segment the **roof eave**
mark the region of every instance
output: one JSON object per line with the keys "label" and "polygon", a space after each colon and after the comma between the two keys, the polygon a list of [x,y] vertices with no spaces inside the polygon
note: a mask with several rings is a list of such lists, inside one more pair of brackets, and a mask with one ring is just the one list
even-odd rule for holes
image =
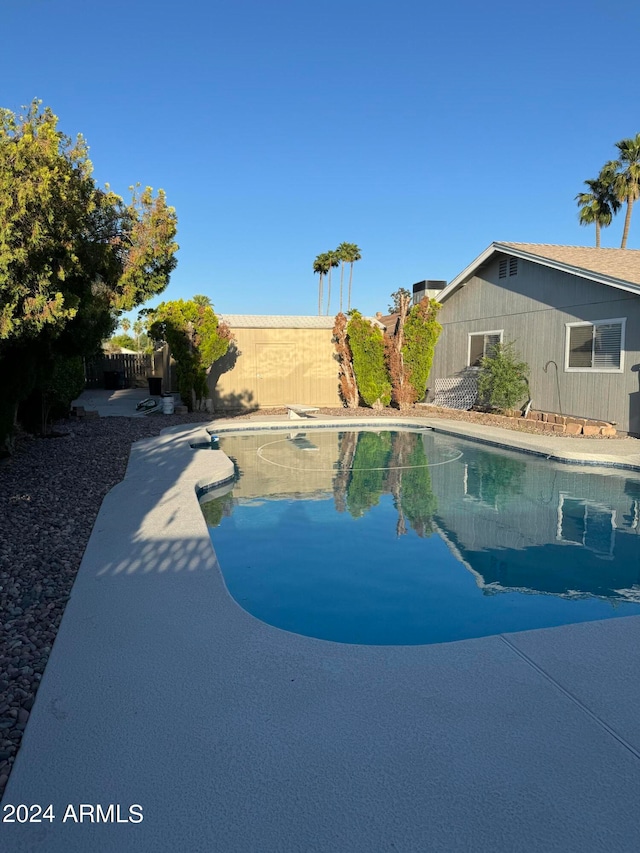
{"label": "roof eave", "polygon": [[437,300],[441,303],[461,287],[474,275],[478,268],[498,252],[510,255],[561,271],[565,272],[621,290],[640,295],[640,287],[627,281],[541,256],[498,242],[494,242],[443,289]]}

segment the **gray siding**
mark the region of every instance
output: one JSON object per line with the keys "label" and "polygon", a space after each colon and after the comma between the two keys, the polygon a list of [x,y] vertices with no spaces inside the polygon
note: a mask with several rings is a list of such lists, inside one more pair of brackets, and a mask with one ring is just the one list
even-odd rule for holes
{"label": "gray siding", "polygon": [[[640,434],[640,297],[530,262],[518,259],[518,275],[498,279],[498,254],[445,302],[439,316],[443,331],[437,345],[429,383],[432,389],[436,379],[455,375],[467,366],[468,333],[503,329],[503,341],[515,341],[518,352],[530,368],[531,397],[534,408],[615,422],[620,430]],[[624,373],[581,373],[565,372],[565,322],[602,320],[626,317]],[[554,366],[550,364],[546,374],[543,367],[551,359],[558,365],[559,395]]]}

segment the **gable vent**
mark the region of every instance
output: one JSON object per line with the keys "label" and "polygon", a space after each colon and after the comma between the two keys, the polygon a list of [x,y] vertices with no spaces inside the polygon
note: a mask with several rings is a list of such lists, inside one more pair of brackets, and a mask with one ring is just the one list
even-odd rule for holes
{"label": "gable vent", "polygon": [[518,269],[518,257],[511,257],[509,260],[509,276],[517,275]]}
{"label": "gable vent", "polygon": [[507,273],[507,258],[502,258],[499,262],[499,278],[501,279],[506,277]]}

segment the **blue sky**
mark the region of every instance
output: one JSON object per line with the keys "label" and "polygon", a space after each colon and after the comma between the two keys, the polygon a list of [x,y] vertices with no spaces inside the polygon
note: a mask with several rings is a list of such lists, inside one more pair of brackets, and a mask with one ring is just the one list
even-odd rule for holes
{"label": "blue sky", "polygon": [[[343,241],[358,243],[363,259],[355,265],[353,304],[368,315],[387,308],[390,292],[426,278],[450,280],[494,240],[594,245],[593,229],[579,227],[574,197],[616,151],[614,142],[640,132],[637,57],[631,34],[639,31],[640,7],[618,9],[599,0],[539,0],[535,3],[459,0],[434,5],[421,0],[182,0],[111,0],[106,4],[77,0],[3,0],[1,14],[0,105],[16,110],[37,96],[60,117],[60,128],[71,136],[81,131],[88,141],[97,181],[124,195],[133,182],[164,188],[179,217],[179,263],[163,299],[178,299],[206,292],[219,313],[317,314],[318,277],[312,273],[313,258]],[[603,246],[620,246],[623,213],[603,233]],[[629,248],[640,248],[640,209],[632,221]]]}

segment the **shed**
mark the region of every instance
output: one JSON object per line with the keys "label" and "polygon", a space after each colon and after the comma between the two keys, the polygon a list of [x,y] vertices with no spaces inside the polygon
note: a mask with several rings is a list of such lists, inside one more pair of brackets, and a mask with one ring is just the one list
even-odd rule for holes
{"label": "shed", "polygon": [[313,406],[334,407],[342,405],[338,391],[338,369],[332,335],[335,318],[322,316],[251,315],[224,314],[219,318],[231,328],[235,340],[228,354],[215,365],[210,378],[210,387],[215,386],[213,397],[216,411],[236,411],[275,407],[293,403]]}

